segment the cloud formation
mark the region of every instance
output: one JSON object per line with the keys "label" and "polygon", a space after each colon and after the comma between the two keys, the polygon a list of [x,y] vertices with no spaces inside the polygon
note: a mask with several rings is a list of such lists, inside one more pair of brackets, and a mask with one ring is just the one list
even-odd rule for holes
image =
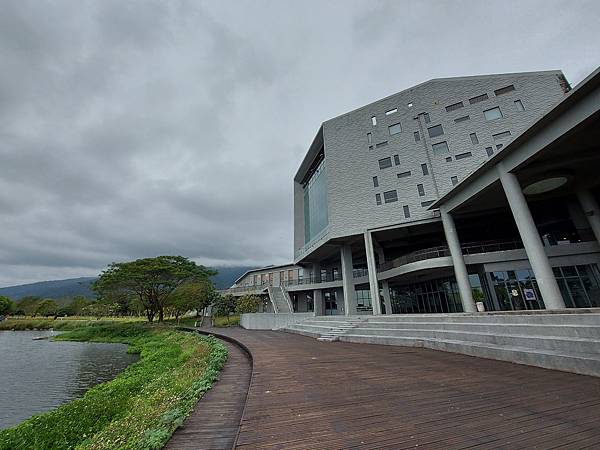
{"label": "cloud formation", "polygon": [[51,2],[8,0],[1,5],[0,27],[0,286],[45,279],[92,275],[112,261],[163,254],[181,254],[210,265],[283,263],[292,259],[292,177],[322,121],[433,77],[562,68],[572,83],[579,81],[598,65],[600,6],[597,2],[475,2],[317,1],[173,1],[67,0]]}

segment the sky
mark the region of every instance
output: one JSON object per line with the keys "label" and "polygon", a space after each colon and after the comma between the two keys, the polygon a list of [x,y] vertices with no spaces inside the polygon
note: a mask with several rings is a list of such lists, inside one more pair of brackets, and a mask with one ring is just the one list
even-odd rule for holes
{"label": "sky", "polygon": [[211,1],[117,0],[3,0],[0,4],[0,287],[43,280],[95,275],[111,262],[178,253],[208,266],[280,264],[290,261],[293,255],[292,178],[321,123],[333,117],[432,78],[508,72],[562,69],[573,86],[600,65],[600,3],[596,0],[438,1],[220,0]]}

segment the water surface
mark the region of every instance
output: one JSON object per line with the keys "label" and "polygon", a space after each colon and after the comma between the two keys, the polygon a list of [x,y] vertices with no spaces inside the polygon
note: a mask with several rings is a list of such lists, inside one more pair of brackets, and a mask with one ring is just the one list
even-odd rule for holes
{"label": "water surface", "polygon": [[48,411],[81,395],[93,385],[112,379],[124,368],[138,359],[138,355],[126,354],[127,345],[115,344],[76,342],[54,342],[50,340],[34,340],[34,338],[52,336],[58,334],[51,331],[0,331],[0,429],[13,426],[35,414]]}

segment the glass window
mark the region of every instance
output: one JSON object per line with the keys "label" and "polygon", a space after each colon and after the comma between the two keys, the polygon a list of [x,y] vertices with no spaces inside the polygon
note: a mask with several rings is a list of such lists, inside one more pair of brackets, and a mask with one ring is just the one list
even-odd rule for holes
{"label": "glass window", "polygon": [[439,125],[438,125],[428,128],[428,133],[430,138],[432,138],[443,135],[444,133],[443,129],[441,124]]}
{"label": "glass window", "polygon": [[515,89],[514,85],[510,85],[496,90],[494,92],[496,96],[498,96],[515,90]]}
{"label": "glass window", "polygon": [[406,105],[410,108],[414,107],[413,106],[413,104],[414,103],[410,102]]}
{"label": "glass window", "polygon": [[525,109],[523,104],[521,100],[517,100],[514,102],[516,107],[517,111],[524,111]]}
{"label": "glass window", "polygon": [[426,163],[422,163],[424,164],[421,164],[422,172],[424,176],[429,174],[429,172],[428,167]]}
{"label": "glass window", "polygon": [[372,133],[367,133],[368,144],[372,144]]}
{"label": "glass window", "polygon": [[483,94],[469,99],[469,103],[472,104],[478,103],[482,101],[486,100],[489,98],[487,94]]}
{"label": "glass window", "polygon": [[319,164],[309,179],[304,186],[304,209],[305,231],[305,243],[308,243],[327,227],[328,223],[327,183],[325,164],[324,158]]}
{"label": "glass window", "polygon": [[394,155],[394,162],[396,166],[399,166],[400,164],[399,155]]}
{"label": "glass window", "polygon": [[385,157],[387,158],[380,159],[379,162],[379,168],[382,170],[387,168],[392,167],[392,161],[390,157]]}
{"label": "glass window", "polygon": [[420,135],[419,131],[415,131],[414,134],[414,138],[415,142],[419,142],[420,140]]}
{"label": "glass window", "polygon": [[405,219],[406,218],[410,218],[410,210],[408,205],[404,205],[406,206],[403,206],[403,211]]}
{"label": "glass window", "polygon": [[462,101],[445,107],[446,111],[449,112],[462,108],[464,106]]}
{"label": "glass window", "polygon": [[376,199],[376,203],[377,205],[381,205],[382,203],[381,199],[381,195],[378,193],[375,195]]}
{"label": "glass window", "polygon": [[371,118],[372,126],[376,126],[377,125],[377,121],[376,116],[372,116]]}
{"label": "glass window", "polygon": [[429,200],[431,201],[427,201],[421,202],[421,206],[424,207],[426,207],[431,205],[436,201],[434,200]]}
{"label": "glass window", "polygon": [[456,123],[458,123],[466,121],[470,119],[470,117],[471,116],[467,115],[454,119],[455,124]]}
{"label": "glass window", "polygon": [[378,181],[378,177],[376,176],[374,176],[373,179],[373,183],[374,187],[378,187],[379,185]]}
{"label": "glass window", "polygon": [[499,107],[495,107],[484,111],[484,115],[485,119],[489,121],[497,119],[504,117],[503,116]]}
{"label": "glass window", "polygon": [[383,141],[381,142],[376,144],[376,148],[379,148],[384,147],[388,145],[388,141]]}
{"label": "glass window", "polygon": [[458,184],[458,180],[457,176],[452,176],[451,179],[451,181],[453,185],[457,185]]}
{"label": "glass window", "polygon": [[391,135],[393,135],[401,133],[402,130],[401,125],[399,122],[388,127],[390,136]]}
{"label": "glass window", "polygon": [[472,153],[470,152],[465,152],[463,153],[457,154],[455,155],[455,159],[458,160],[468,158],[472,156]]}
{"label": "glass window", "polygon": [[411,171],[406,171],[397,174],[397,178],[403,178],[411,176]]}
{"label": "glass window", "polygon": [[494,134],[492,136],[494,140],[498,140],[506,138],[511,136],[511,132],[509,131],[505,131],[500,133]]}
{"label": "glass window", "polygon": [[486,150],[485,148],[487,155],[488,156],[492,156],[494,152],[492,147],[486,147]]}
{"label": "glass window", "polygon": [[496,147],[497,150],[500,150],[503,146],[503,144],[497,144]]}
{"label": "glass window", "polygon": [[397,192],[396,190],[390,190],[392,191],[387,191],[383,193],[384,195],[384,202],[386,203],[390,203],[398,201],[398,197]]}
{"label": "glass window", "polygon": [[449,149],[446,141],[445,141],[435,144],[432,145],[432,149],[434,154],[439,155],[447,153],[449,153]]}
{"label": "glass window", "polygon": [[478,138],[476,134],[477,133],[471,133],[470,136],[473,145],[479,144]]}
{"label": "glass window", "polygon": [[423,184],[417,184],[417,188],[419,196],[425,196],[425,192]]}
{"label": "glass window", "polygon": [[385,112],[386,115],[390,115],[395,113],[397,112],[397,108],[394,108]]}
{"label": "glass window", "polygon": [[425,123],[430,123],[430,117],[428,113],[423,113],[423,115]]}

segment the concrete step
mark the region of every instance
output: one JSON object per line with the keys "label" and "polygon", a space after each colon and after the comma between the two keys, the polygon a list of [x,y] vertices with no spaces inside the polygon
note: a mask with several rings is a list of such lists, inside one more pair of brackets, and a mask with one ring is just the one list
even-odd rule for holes
{"label": "concrete step", "polygon": [[451,323],[468,323],[475,322],[479,323],[508,324],[520,324],[569,325],[579,325],[600,326],[600,313],[545,313],[513,314],[499,314],[485,313],[477,314],[456,313],[452,314],[390,315],[371,316],[365,317],[366,322],[390,322],[394,323],[409,322],[425,322],[432,323],[436,322]]}
{"label": "concrete step", "polygon": [[444,351],[459,353],[467,355],[511,362],[593,376],[600,376],[600,356],[596,353],[553,351],[536,349],[525,347],[499,345],[487,343],[465,342],[461,341],[424,338],[389,336],[385,335],[379,336],[354,333],[338,337],[338,340],[346,342],[421,347]]}
{"label": "concrete step", "polygon": [[352,330],[351,334],[358,334],[372,336],[388,336],[420,339],[424,338],[468,342],[506,346],[523,347],[542,350],[572,352],[595,353],[600,356],[600,340],[596,339],[556,336],[546,336],[507,334],[502,334],[495,332],[477,332],[464,329],[459,331],[419,329],[407,329],[367,328],[360,327]]}

